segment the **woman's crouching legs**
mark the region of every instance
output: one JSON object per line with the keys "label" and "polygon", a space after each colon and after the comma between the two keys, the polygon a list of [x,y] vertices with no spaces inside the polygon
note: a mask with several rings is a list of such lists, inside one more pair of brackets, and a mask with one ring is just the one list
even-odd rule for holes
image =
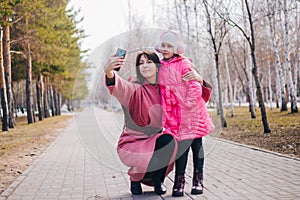
{"label": "woman's crouching legs", "polygon": [[159,195],[164,194],[166,193],[166,189],[164,185],[163,184],[168,166],[175,149],[175,142],[174,138],[170,135],[166,134],[167,135],[161,135],[156,141],[155,150],[153,154],[153,156],[149,164],[148,168],[148,172],[152,173],[152,179],[154,187],[154,192]]}

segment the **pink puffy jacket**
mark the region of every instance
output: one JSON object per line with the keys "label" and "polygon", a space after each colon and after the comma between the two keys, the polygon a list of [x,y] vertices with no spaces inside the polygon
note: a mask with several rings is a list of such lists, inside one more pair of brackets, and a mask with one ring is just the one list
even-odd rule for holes
{"label": "pink puffy jacket", "polygon": [[159,71],[159,80],[161,96],[161,103],[163,111],[163,124],[165,133],[172,133],[178,141],[185,140],[190,140],[204,136],[210,133],[214,128],[211,118],[206,107],[205,103],[209,98],[210,94],[210,90],[204,87],[197,81],[184,81],[181,76],[193,68],[191,61],[185,57],[178,56],[167,62],[161,60],[161,67]]}

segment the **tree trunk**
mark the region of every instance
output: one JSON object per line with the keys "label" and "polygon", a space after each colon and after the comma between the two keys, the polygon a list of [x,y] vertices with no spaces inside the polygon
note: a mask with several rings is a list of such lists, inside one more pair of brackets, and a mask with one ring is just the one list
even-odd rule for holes
{"label": "tree trunk", "polygon": [[283,1],[284,18],[285,36],[285,66],[287,82],[291,104],[291,113],[295,113],[298,112],[295,89],[292,77],[291,66],[290,56],[289,49],[289,44],[288,17],[288,13],[287,9],[286,0]]}
{"label": "tree trunk", "polygon": [[268,71],[268,81],[269,97],[269,106],[272,111],[273,94],[271,93],[273,93],[272,90],[272,83],[271,68],[271,64],[269,61],[268,66],[269,64]]}
{"label": "tree trunk", "polygon": [[32,87],[31,89],[32,81],[32,59],[30,49],[30,44],[28,40],[26,43],[27,56],[26,57],[26,104],[27,118],[28,124],[30,124],[34,122],[33,115],[33,111],[32,94]]}
{"label": "tree trunk", "polygon": [[188,14],[190,13],[188,11],[187,0],[183,0],[184,4],[185,14],[187,29],[188,40],[190,43],[190,36],[191,38],[190,31],[190,24]]}
{"label": "tree trunk", "polygon": [[44,80],[45,80],[44,91],[44,95],[43,99],[44,103],[44,117],[46,118],[50,117],[49,104],[50,100],[49,89],[49,77],[45,77]]}
{"label": "tree trunk", "polygon": [[194,15],[195,21],[196,37],[196,43],[198,44],[200,40],[199,32],[201,32],[197,30],[199,30],[199,24],[198,20],[199,20],[198,14],[198,10],[197,7],[198,3],[197,0],[194,0]]}
{"label": "tree trunk", "polygon": [[[278,44],[278,40],[276,39],[275,32],[276,28],[274,27],[276,26],[274,16],[275,18],[275,13],[274,8],[270,7],[273,5],[271,4],[270,4],[269,0],[267,0],[268,9],[269,15],[268,14],[269,28],[270,36],[273,48],[273,53],[276,60],[276,69],[278,73],[279,83],[280,87],[277,89],[279,89],[281,98],[280,97],[281,107],[281,111],[286,111],[287,109],[287,102],[286,98],[285,87],[284,76],[282,67],[280,59]],[[272,17],[273,15],[273,19]]]}
{"label": "tree trunk", "polygon": [[247,60],[246,62],[246,72],[248,79],[248,89],[249,105],[249,110],[251,114],[251,118],[254,119],[256,118],[255,111],[255,103],[254,99],[253,84],[253,78],[251,72],[251,64],[250,59],[251,58],[247,59],[247,56],[246,59],[249,60],[248,62]]}
{"label": "tree trunk", "polygon": [[221,86],[220,75],[218,54],[216,52],[215,54],[215,60],[217,76],[218,87],[219,95],[218,93],[219,104],[220,114],[220,118],[222,126],[223,127],[227,127],[227,124],[224,114],[222,99],[222,93]]}
{"label": "tree trunk", "polygon": [[3,61],[3,43],[2,45],[3,37],[3,32],[1,29],[1,25],[0,27],[0,92],[1,98],[2,116],[2,131],[8,131],[8,111],[6,87],[4,70]]}
{"label": "tree trunk", "polygon": [[210,13],[208,9],[208,6],[206,1],[203,1],[206,13],[207,23],[208,28],[207,29],[208,32],[210,37],[213,49],[214,60],[215,64],[217,80],[218,94],[219,108],[220,114],[220,118],[222,127],[227,127],[227,123],[225,118],[223,110],[221,84],[220,78],[219,61],[219,51],[221,47],[223,39],[224,39],[226,31],[224,32],[225,33],[221,32],[219,37],[218,47],[217,44],[216,39],[214,34],[212,28],[212,23]]}
{"label": "tree trunk", "polygon": [[[152,26],[156,25],[155,24],[156,19],[155,21],[156,12],[156,7],[155,3],[157,2],[153,1],[152,2]],[[169,4],[167,4],[167,12],[169,15]]]}
{"label": "tree trunk", "polygon": [[132,21],[133,23],[132,18],[132,11],[131,0],[127,0],[128,10],[128,25],[129,31],[133,30],[133,28]]}
{"label": "tree trunk", "polygon": [[43,101],[44,95],[44,88],[43,75],[41,74],[39,74],[38,77],[36,84],[36,93],[37,99],[38,113],[39,121],[42,121],[44,117],[44,99]]}
{"label": "tree trunk", "polygon": [[281,95],[281,87],[280,83],[279,72],[277,67],[275,67],[276,79],[276,108],[279,108],[279,104],[282,105],[281,100],[282,100]]}
{"label": "tree trunk", "polygon": [[178,24],[179,32],[182,32],[182,19],[181,15],[182,17],[181,8],[181,4],[177,4],[177,0],[174,0],[175,9],[177,24]]}
{"label": "tree trunk", "polygon": [[228,86],[229,92],[230,105],[231,111],[231,117],[234,117],[234,104],[233,93],[232,88],[231,79],[229,71],[228,64],[227,53],[225,56],[225,64],[227,79]]}
{"label": "tree trunk", "polygon": [[10,28],[7,24],[4,28],[3,35],[3,61],[5,73],[6,90],[7,96],[8,116],[8,124],[9,128],[14,128],[15,124],[14,106],[14,102],[12,90],[12,85],[11,68],[11,64],[10,45]]}
{"label": "tree trunk", "polygon": [[299,87],[298,86],[298,78],[300,78],[299,75],[299,71],[298,73],[299,69],[298,65],[299,61],[299,56],[298,54],[300,53],[296,53],[296,56],[294,62],[294,70],[293,74],[294,74],[293,80],[295,89],[296,97],[299,95],[297,91],[298,91]]}
{"label": "tree trunk", "polygon": [[223,100],[224,104],[223,104],[226,109],[230,108],[229,107],[229,99],[228,95],[229,97],[228,86],[227,81],[223,86],[224,88],[222,98],[223,96]]}
{"label": "tree trunk", "polygon": [[[212,57],[211,62],[213,63],[212,66],[212,77],[213,85],[216,86],[218,85],[217,76],[217,70],[215,65],[216,65],[215,63],[213,50],[211,47],[211,53]],[[220,110],[219,97],[218,98],[219,91],[218,87],[215,87],[214,90],[213,94],[214,98],[214,103],[217,110],[217,114],[219,115],[220,114]]]}
{"label": "tree trunk", "polygon": [[57,115],[61,115],[62,100],[62,98],[61,93],[57,91],[57,107],[56,105],[57,111]]}
{"label": "tree trunk", "polygon": [[261,87],[258,75],[257,69],[258,69],[256,60],[255,51],[255,43],[254,30],[252,18],[250,10],[248,3],[248,0],[245,0],[246,7],[247,9],[248,17],[251,33],[251,42],[249,41],[250,46],[251,50],[251,54],[253,63],[253,67],[252,72],[254,76],[255,81],[257,90],[257,94],[260,108],[261,112],[262,120],[264,128],[264,133],[270,133],[271,131],[267,120],[267,116],[263,99]]}
{"label": "tree trunk", "polygon": [[55,116],[59,115],[58,114],[58,103],[57,92],[55,88],[53,88],[53,99],[55,111]]}
{"label": "tree trunk", "polygon": [[[296,73],[295,82],[295,87],[296,93],[299,97],[300,95],[300,52],[299,50],[296,54],[295,63],[295,75]],[[300,28],[299,21],[300,23],[299,17],[300,19],[300,10],[296,1],[295,2],[295,6],[297,15],[296,20],[296,24],[298,24],[298,29]],[[296,48],[299,49],[300,49],[300,34],[298,30],[296,37]]]}
{"label": "tree trunk", "polygon": [[55,116],[56,112],[55,109],[55,105],[54,101],[55,97],[53,87],[52,88],[51,84],[49,84],[49,89],[50,103],[50,107],[52,116]]}
{"label": "tree trunk", "polygon": [[233,96],[233,97],[234,102],[236,99],[240,99],[237,97],[238,88],[237,87],[238,79],[237,76],[234,82]]}

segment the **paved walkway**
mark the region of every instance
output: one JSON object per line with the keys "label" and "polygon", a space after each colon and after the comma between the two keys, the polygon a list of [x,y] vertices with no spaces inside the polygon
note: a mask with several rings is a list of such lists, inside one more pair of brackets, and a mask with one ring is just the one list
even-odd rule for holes
{"label": "paved walkway", "polygon": [[[75,115],[73,123],[68,126],[44,153],[6,190],[0,196],[0,200],[5,199],[15,200],[20,199],[30,200],[35,199],[39,200],[46,199],[82,199],[86,200],[101,199],[172,199],[171,192],[174,173],[170,174],[165,183],[168,189],[167,194],[160,196],[155,195],[152,188],[143,186],[144,195],[132,196],[129,190],[129,179],[126,173],[127,169],[119,160],[116,154],[116,143],[122,124],[122,115],[109,112],[96,108],[88,108],[83,112]],[[174,199],[209,199],[213,200],[220,199],[252,199],[256,200],[279,199],[300,199],[300,161],[293,159],[228,142],[207,137],[204,142],[205,150],[205,175],[204,179],[205,187],[204,195],[190,195],[191,184],[192,166],[189,160],[184,197]]]}

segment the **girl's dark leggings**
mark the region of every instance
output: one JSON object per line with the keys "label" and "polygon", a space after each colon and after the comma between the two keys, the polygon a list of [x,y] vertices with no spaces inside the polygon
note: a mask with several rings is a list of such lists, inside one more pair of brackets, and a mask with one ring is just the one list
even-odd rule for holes
{"label": "girl's dark leggings", "polygon": [[203,172],[204,162],[204,152],[202,144],[202,138],[197,138],[193,140],[185,140],[178,142],[178,150],[176,158],[175,167],[175,174],[178,175],[184,175],[185,173],[186,167],[187,165],[188,155],[190,147],[192,148],[193,157],[193,161],[194,169],[198,169],[201,172]]}
{"label": "girl's dark leggings", "polygon": [[171,135],[165,134],[166,135],[161,135],[156,141],[155,150],[148,166],[147,172],[144,177],[159,177],[160,181],[162,181],[163,182],[167,167],[173,154],[175,146],[175,142],[173,137]]}

